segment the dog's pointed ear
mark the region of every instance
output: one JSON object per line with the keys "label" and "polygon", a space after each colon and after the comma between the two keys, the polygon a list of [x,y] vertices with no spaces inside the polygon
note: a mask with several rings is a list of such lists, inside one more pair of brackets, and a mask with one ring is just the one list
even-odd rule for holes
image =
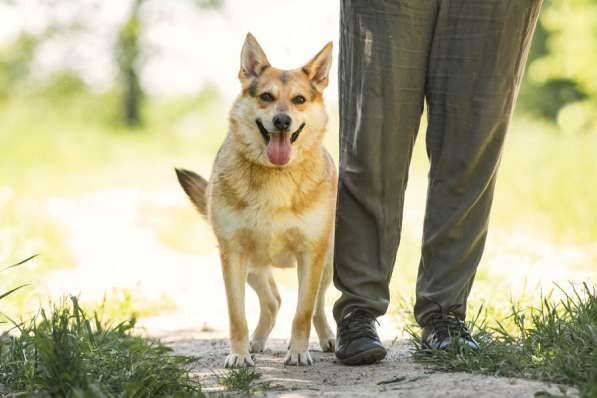
{"label": "dog's pointed ear", "polygon": [[332,61],[332,50],[333,46],[332,42],[328,42],[325,46],[317,55],[302,68],[318,91],[322,92],[328,85],[328,76]]}
{"label": "dog's pointed ear", "polygon": [[250,80],[260,75],[266,68],[270,66],[269,62],[264,52],[254,36],[250,33],[248,33],[244,42],[241,54],[241,66],[239,74],[239,78],[242,82]]}

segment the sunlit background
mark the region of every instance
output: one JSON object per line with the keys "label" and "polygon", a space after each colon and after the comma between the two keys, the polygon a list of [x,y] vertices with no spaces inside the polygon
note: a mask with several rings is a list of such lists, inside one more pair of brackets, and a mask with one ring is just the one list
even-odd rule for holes
{"label": "sunlit background", "polygon": [[[339,1],[148,0],[0,0],[0,268],[37,253],[37,259],[1,273],[0,292],[28,282],[29,286],[0,302],[1,312],[17,318],[64,294],[76,294],[90,307],[102,305],[111,316],[137,315],[150,333],[181,329],[218,333],[226,330],[227,315],[216,244],[210,231],[185,198],[174,177],[173,166],[184,166],[208,175],[216,150],[226,134],[228,109],[239,89],[237,76],[241,43],[249,30],[258,38],[273,65],[290,69],[302,65],[329,40],[338,41]],[[474,308],[484,305],[491,313],[505,311],[513,299],[530,304],[559,285],[566,290],[571,282],[596,281],[597,271],[597,0],[554,0],[546,2],[537,28],[524,81],[503,154],[488,241],[471,298]],[[392,283],[394,298],[387,323],[410,322],[409,312],[419,256],[428,163],[425,155],[423,122],[410,174],[402,242]],[[286,337],[294,307],[296,287],[294,272],[280,272],[284,305],[275,333]],[[336,60],[326,98],[331,119],[325,144],[336,158],[338,135]],[[251,295],[246,307],[252,325],[258,313],[256,298]],[[330,290],[330,303],[338,293]]]}

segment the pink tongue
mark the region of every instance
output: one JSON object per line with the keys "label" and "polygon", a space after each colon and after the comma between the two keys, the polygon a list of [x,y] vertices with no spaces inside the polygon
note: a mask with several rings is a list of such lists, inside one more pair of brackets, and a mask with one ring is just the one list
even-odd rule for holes
{"label": "pink tongue", "polygon": [[269,142],[267,146],[267,155],[270,162],[276,165],[285,165],[289,160],[291,149],[290,136],[292,135],[289,133],[274,133],[270,134],[270,138]]}

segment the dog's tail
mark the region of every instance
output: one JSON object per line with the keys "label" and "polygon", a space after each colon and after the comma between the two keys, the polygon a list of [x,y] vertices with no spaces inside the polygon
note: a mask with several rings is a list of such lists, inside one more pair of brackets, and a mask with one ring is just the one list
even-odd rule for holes
{"label": "dog's tail", "polygon": [[195,207],[203,216],[207,216],[207,198],[206,193],[208,181],[194,172],[183,169],[175,168],[178,180],[183,189]]}

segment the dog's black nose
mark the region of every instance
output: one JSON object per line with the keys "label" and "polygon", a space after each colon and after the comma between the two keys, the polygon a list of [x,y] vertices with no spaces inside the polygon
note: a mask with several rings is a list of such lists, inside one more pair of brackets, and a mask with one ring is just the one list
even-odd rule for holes
{"label": "dog's black nose", "polygon": [[292,120],[291,119],[288,115],[284,113],[281,113],[276,115],[273,119],[273,123],[276,129],[280,131],[287,131],[290,126]]}

